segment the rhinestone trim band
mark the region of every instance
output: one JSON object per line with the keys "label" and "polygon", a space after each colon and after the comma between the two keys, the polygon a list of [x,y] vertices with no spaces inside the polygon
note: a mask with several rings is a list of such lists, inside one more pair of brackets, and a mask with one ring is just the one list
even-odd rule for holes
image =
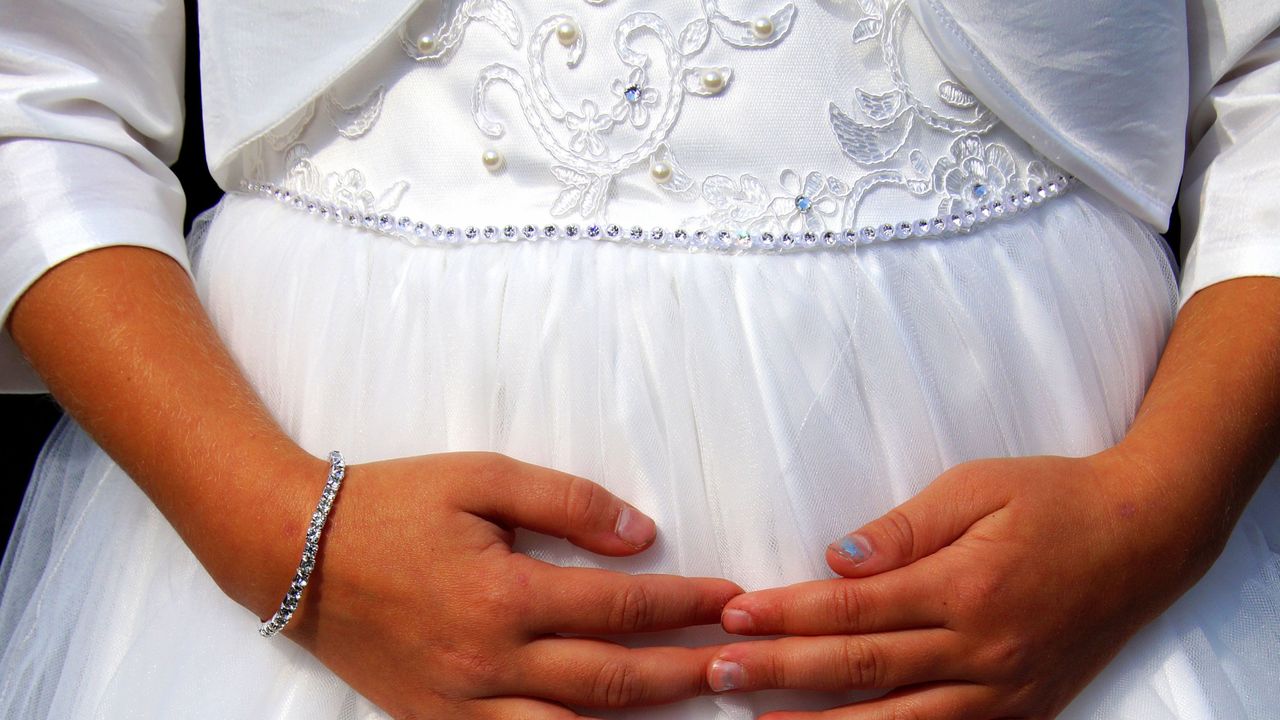
{"label": "rhinestone trim band", "polygon": [[300,564],[280,607],[270,619],[260,624],[259,633],[264,637],[272,637],[281,631],[290,620],[297,608],[303,591],[315,566],[320,536],[339,488],[345,475],[345,462],[341,453],[335,450],[329,453],[330,470],[321,498],[311,518]]}
{"label": "rhinestone trim band", "polygon": [[450,226],[427,223],[413,218],[371,214],[352,207],[264,183],[242,183],[245,192],[267,197],[326,221],[375,232],[417,245],[454,246],[471,244],[545,240],[600,240],[659,249],[694,252],[741,253],[775,253],[842,248],[900,239],[947,236],[969,232],[978,226],[1023,212],[1067,191],[1075,178],[1060,174],[1056,179],[1020,193],[1013,193],[961,213],[838,231],[790,233],[752,232],[728,229],[688,231],[682,228],[640,227],[623,228],[616,224],[565,224],[485,226]]}

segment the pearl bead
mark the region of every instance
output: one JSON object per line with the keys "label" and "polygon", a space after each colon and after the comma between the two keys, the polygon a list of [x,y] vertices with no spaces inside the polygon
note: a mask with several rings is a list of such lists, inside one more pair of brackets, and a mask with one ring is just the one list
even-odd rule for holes
{"label": "pearl bead", "polygon": [[497,150],[490,149],[484,151],[481,158],[483,166],[491,172],[495,172],[501,169],[504,164],[504,156]]}
{"label": "pearl bead", "polygon": [[578,39],[579,33],[578,27],[572,21],[564,21],[557,25],[555,32],[558,40],[563,46],[570,46]]}
{"label": "pearl bead", "polygon": [[714,70],[708,70],[701,75],[700,82],[703,88],[710,93],[717,93],[724,88],[725,80],[724,76],[718,71]]}
{"label": "pearl bead", "polygon": [[417,41],[417,47],[419,51],[424,54],[428,54],[435,50],[436,46],[436,40],[434,36],[430,34],[422,34]]}
{"label": "pearl bead", "polygon": [[761,17],[754,20],[751,25],[752,32],[758,38],[765,39],[771,36],[774,31],[774,26],[771,20],[767,17]]}
{"label": "pearl bead", "polygon": [[653,180],[659,184],[663,184],[670,180],[674,171],[671,166],[664,162],[653,162],[650,168],[650,174]]}

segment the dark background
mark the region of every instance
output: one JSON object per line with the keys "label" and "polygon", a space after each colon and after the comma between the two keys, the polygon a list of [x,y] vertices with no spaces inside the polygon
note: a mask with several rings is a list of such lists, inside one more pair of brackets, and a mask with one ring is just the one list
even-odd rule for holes
{"label": "dark background", "polygon": [[[11,428],[0,432],[0,552],[6,545],[23,495],[41,446],[62,413],[57,404],[47,395],[0,395],[0,428]],[[195,215],[216,203],[222,193],[209,175],[204,156],[204,146],[200,124],[201,111],[198,70],[198,40],[195,32],[196,0],[185,0],[187,15],[186,90],[186,118],[183,148],[174,169],[181,181],[187,196],[186,229]],[[1176,211],[1166,238],[1177,253],[1180,227]]]}

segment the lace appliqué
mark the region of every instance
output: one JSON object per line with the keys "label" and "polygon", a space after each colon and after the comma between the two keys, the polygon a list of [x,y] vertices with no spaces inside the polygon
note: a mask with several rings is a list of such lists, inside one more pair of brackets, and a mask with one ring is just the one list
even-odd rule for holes
{"label": "lace appliqu\u00e9", "polygon": [[316,99],[308,103],[286,122],[265,135],[267,141],[274,150],[283,151],[294,145],[314,120],[317,105],[322,105],[327,118],[338,133],[348,139],[356,139],[365,135],[373,128],[381,114],[386,91],[384,86],[378,85],[361,100],[351,105],[344,104],[336,98],[333,90],[326,92]]}
{"label": "lace appliqu\u00e9", "polygon": [[[696,58],[707,46],[712,32],[730,46],[745,48],[770,47],[788,34],[797,9],[789,2],[766,17],[752,21],[731,17],[720,10],[715,0],[702,0],[703,17],[695,19],[676,34],[658,14],[642,11],[627,15],[614,31],[614,50],[628,69],[610,85],[615,97],[605,110],[592,98],[580,98],[575,106],[563,104],[548,82],[546,65],[548,52],[563,52],[567,67],[576,68],[584,55],[586,39],[571,16],[560,14],[547,18],[531,32],[526,75],[507,64],[495,63],[482,69],[473,96],[473,116],[478,127],[488,138],[502,138],[505,129],[487,110],[492,86],[503,83],[515,91],[525,119],[554,161],[551,171],[562,187],[550,211],[557,218],[574,214],[589,218],[604,212],[612,182],[621,173],[647,164],[664,189],[683,194],[693,188],[695,181],[682,171],[665,142],[678,118],[686,95],[707,97],[721,93],[734,79],[730,67],[698,65]],[[622,151],[613,151],[608,140],[623,126],[647,131]],[[644,33],[653,36],[662,48],[656,59],[632,46],[634,38]],[[609,0],[587,0],[598,5]]]}
{"label": "lace appliqu\u00e9", "polygon": [[[701,199],[712,209],[706,215],[685,219],[687,227],[715,227],[734,222],[756,232],[821,232],[828,229],[859,228],[880,234],[893,233],[894,223],[867,228],[861,215],[862,201],[871,190],[882,187],[898,188],[916,198],[938,200],[938,216],[950,220],[988,207],[992,201],[1003,203],[1028,195],[1044,197],[1046,185],[1063,174],[1042,158],[1029,161],[1020,168],[1008,146],[985,138],[998,124],[996,117],[953,77],[938,82],[931,97],[917,93],[907,79],[901,40],[911,16],[902,0],[857,0],[864,16],[853,26],[852,41],[856,44],[878,42],[892,90],[875,94],[856,86],[853,95],[857,119],[833,102],[829,104],[829,123],[844,154],[867,171],[851,179],[810,171],[802,177],[793,169],[782,170],[774,191],[754,175],[745,174],[734,180],[721,174],[706,178],[701,185]],[[948,154],[929,160],[919,147],[908,150],[905,164],[899,158],[914,130],[953,137]]]}
{"label": "lace appliqu\u00e9", "polygon": [[359,170],[351,169],[341,172],[322,172],[311,159],[309,150],[305,145],[295,144],[289,151],[287,158],[287,172],[282,186],[290,192],[342,209],[344,214],[375,217],[395,212],[409,187],[407,181],[399,181],[378,193],[368,187],[364,175]]}
{"label": "lace appliqu\u00e9", "polygon": [[401,27],[399,35],[401,45],[408,56],[420,62],[444,61],[454,53],[463,40],[467,26],[474,21],[484,22],[496,28],[513,47],[519,47],[522,41],[522,29],[514,11],[504,0],[445,0],[440,10],[438,19],[425,30],[415,35],[413,29],[418,24],[412,19]]}

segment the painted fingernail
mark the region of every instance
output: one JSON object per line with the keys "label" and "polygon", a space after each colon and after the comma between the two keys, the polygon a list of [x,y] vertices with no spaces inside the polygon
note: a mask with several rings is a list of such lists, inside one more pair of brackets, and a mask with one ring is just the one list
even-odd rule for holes
{"label": "painted fingernail", "polygon": [[716,660],[711,664],[708,681],[711,689],[716,692],[723,692],[741,688],[745,683],[745,672],[742,666],[736,663],[724,660]]}
{"label": "painted fingernail", "polygon": [[753,631],[754,623],[752,616],[748,612],[737,609],[725,609],[722,614],[722,627],[728,632],[738,634],[747,634]]}
{"label": "painted fingernail", "polygon": [[653,520],[626,505],[619,514],[615,528],[615,532],[620,539],[636,548],[642,548],[652,542],[656,534],[656,526]]}
{"label": "painted fingernail", "polygon": [[861,564],[870,558],[872,554],[871,547],[865,538],[855,534],[851,534],[844,537],[829,546],[831,550],[853,564]]}

